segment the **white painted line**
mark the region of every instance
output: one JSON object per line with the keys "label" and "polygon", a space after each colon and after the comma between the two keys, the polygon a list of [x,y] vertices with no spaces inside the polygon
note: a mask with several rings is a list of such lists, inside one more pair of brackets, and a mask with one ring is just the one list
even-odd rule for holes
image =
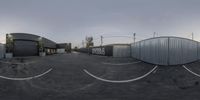
{"label": "white painted line", "polygon": [[189,69],[184,65],[183,64],[183,68],[184,68],[192,74],[198,77],[200,77],[200,75],[194,72]]}
{"label": "white painted line", "polygon": [[102,64],[109,65],[121,66],[122,65],[128,65],[140,63],[142,62],[140,61],[136,62],[126,63],[117,63],[119,64],[115,63],[110,63],[102,62]]}
{"label": "white painted line", "polygon": [[45,75],[51,71],[52,71],[52,68],[43,73],[32,77],[22,78],[13,78],[2,76],[0,76],[0,78],[7,79],[7,80],[20,81],[29,80],[41,77]]}
{"label": "white painted line", "polygon": [[136,81],[144,78],[151,74],[152,72],[156,70],[158,66],[155,66],[154,68],[147,73],[142,76],[132,79],[128,80],[118,80],[120,81],[116,80],[110,80],[101,78],[94,75],[89,72],[85,69],[84,68],[84,72],[91,76],[92,77],[96,79],[104,82],[115,83],[127,83]]}

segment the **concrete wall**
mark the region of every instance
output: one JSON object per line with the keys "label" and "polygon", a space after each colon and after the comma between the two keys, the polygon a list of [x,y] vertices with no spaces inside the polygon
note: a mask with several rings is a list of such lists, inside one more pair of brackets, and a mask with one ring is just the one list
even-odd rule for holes
{"label": "concrete wall", "polygon": [[5,46],[4,45],[0,43],[0,59],[4,58],[5,52]]}
{"label": "concrete wall", "polygon": [[175,65],[189,63],[198,60],[198,58],[200,51],[198,48],[200,48],[200,45],[198,45],[198,42],[191,40],[183,38],[173,37],[160,37],[156,38],[153,38],[137,42],[133,44],[131,44],[131,56],[134,58],[150,63],[161,65]]}

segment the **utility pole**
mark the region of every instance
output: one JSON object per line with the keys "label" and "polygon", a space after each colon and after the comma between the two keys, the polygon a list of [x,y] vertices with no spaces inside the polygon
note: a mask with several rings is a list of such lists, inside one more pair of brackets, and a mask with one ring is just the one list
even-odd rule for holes
{"label": "utility pole", "polygon": [[135,44],[136,37],[136,33],[133,33],[133,40]]}
{"label": "utility pole", "polygon": [[103,36],[101,36],[101,47],[103,44]]}

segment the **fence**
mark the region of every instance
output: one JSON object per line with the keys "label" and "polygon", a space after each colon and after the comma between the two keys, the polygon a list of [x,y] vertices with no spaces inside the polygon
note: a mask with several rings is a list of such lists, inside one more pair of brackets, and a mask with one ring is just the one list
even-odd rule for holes
{"label": "fence", "polygon": [[199,43],[195,41],[183,38],[175,37],[159,37],[157,38],[153,38],[141,41],[131,44],[131,56],[134,58],[150,63],[161,65],[175,65],[189,63],[198,60],[200,57],[200,43]]}

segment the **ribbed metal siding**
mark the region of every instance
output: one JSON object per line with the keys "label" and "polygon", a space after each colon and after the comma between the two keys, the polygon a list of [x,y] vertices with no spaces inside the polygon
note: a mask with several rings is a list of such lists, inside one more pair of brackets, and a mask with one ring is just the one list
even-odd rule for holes
{"label": "ribbed metal siding", "polygon": [[130,57],[130,45],[114,45],[113,48],[113,57]]}
{"label": "ribbed metal siding", "polygon": [[194,61],[198,59],[198,42],[197,42],[190,40],[186,40],[182,39],[182,46],[183,50],[182,54],[183,58],[183,63],[188,63]]}
{"label": "ribbed metal siding", "polygon": [[151,46],[151,43],[147,43],[152,41],[141,41],[141,47],[140,45],[141,49],[140,47],[141,53],[141,60],[148,62],[152,62],[153,64],[153,60],[150,58],[154,58]]}
{"label": "ribbed metal siding", "polygon": [[37,56],[38,54],[38,43],[33,41],[22,41],[18,40],[16,41],[15,39],[14,44],[14,53],[13,51],[15,57],[16,56]]}
{"label": "ribbed metal siding", "polygon": [[198,59],[200,59],[200,43],[198,43]]}
{"label": "ribbed metal siding", "polygon": [[12,33],[10,34],[14,37],[11,37],[15,40],[25,40],[38,41],[40,37],[36,35],[24,33]]}
{"label": "ribbed metal siding", "polygon": [[136,43],[131,44],[131,55],[133,58],[140,59],[140,42],[136,42]]}
{"label": "ribbed metal siding", "polygon": [[[174,37],[161,37],[157,38],[154,38],[142,41],[136,43],[131,45],[131,53],[133,58],[139,59],[146,62],[155,64],[164,65],[173,65],[189,63],[198,60],[200,57],[200,45],[198,42],[191,40],[182,38]],[[140,44],[139,46],[137,45]]]}
{"label": "ribbed metal siding", "polygon": [[0,59],[2,59],[4,57],[5,49],[4,45],[2,44],[0,44]]}
{"label": "ribbed metal siding", "polygon": [[[23,33],[11,33],[11,35],[12,35],[14,40],[20,40],[33,41],[37,41],[38,43],[40,36],[35,35],[31,34]],[[43,42],[45,48],[52,48],[56,49],[56,43],[55,42],[50,40],[46,38],[42,38],[42,42]]]}
{"label": "ribbed metal siding", "polygon": [[170,38],[169,41],[169,64],[173,65],[177,64],[181,64],[183,62],[182,58],[183,60],[182,55],[182,48],[183,50],[182,45],[182,39],[178,38]]}
{"label": "ribbed metal siding", "polygon": [[157,47],[156,52],[157,53],[156,58],[156,64],[163,65],[167,65],[168,63],[168,46],[169,46],[168,42],[168,38],[157,38],[157,44],[156,42]]}
{"label": "ribbed metal siding", "polygon": [[140,59],[146,62],[152,63],[156,64],[165,65],[169,62],[167,62],[168,60],[168,38],[154,38],[156,39],[152,39],[139,42],[141,43],[140,49],[141,51],[141,57]]}
{"label": "ribbed metal siding", "polygon": [[198,42],[197,42],[190,40],[178,38],[170,38],[170,43],[169,50],[170,54],[169,59],[170,65],[174,65],[179,64],[188,63],[194,61],[198,59]]}

